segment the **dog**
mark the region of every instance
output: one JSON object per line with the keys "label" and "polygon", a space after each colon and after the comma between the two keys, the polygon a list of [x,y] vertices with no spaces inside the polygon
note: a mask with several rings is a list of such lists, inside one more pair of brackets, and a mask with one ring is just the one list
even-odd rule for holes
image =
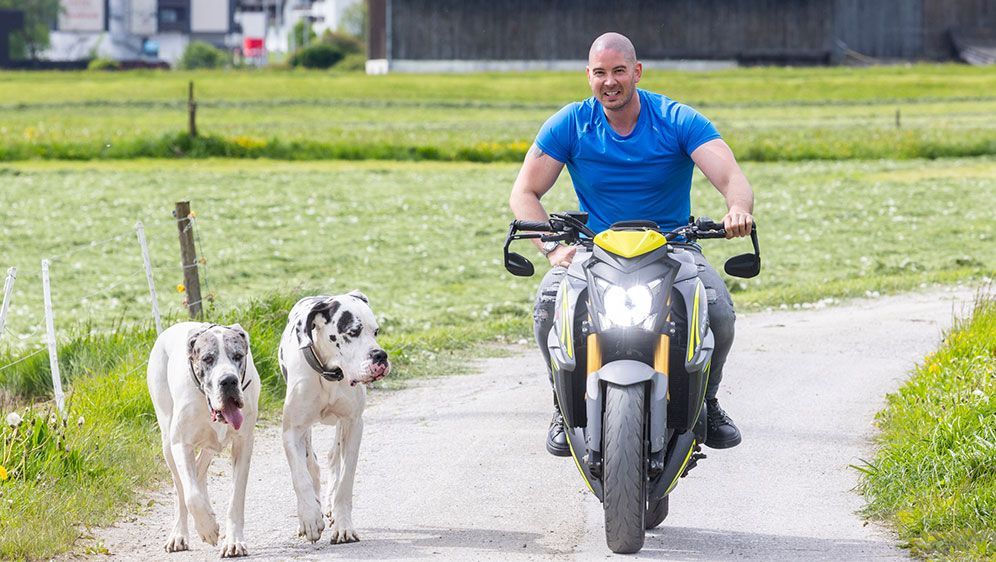
{"label": "dog", "polygon": [[165,545],[167,553],[189,550],[188,511],[193,517],[196,531],[205,542],[215,546],[219,539],[219,526],[209,501],[206,483],[207,471],[214,456],[230,444],[232,448],[233,487],[220,557],[247,556],[243,533],[245,495],[258,411],[260,379],[251,354],[248,335],[240,325],[224,326],[194,322],[183,322],[170,327],[159,336],[151,351],[147,372],[147,381],[161,433],[163,453],[171,473],[176,492],[176,517],[173,529]]}
{"label": "dog", "polygon": [[320,539],[325,526],[321,504],[320,470],[312,443],[311,428],[315,423],[336,424],[336,438],[327,458],[331,476],[325,503],[331,527],[331,544],[359,541],[352,519],[352,493],[363,426],[362,416],[366,394],[365,385],[388,376],[391,367],[387,354],[376,342],[379,328],[366,296],[356,290],[344,295],[306,297],[297,302],[289,313],[289,321],[282,335],[278,354],[279,364],[287,385],[283,414],[282,436],[296,498],[299,521],[298,534],[313,543]]}

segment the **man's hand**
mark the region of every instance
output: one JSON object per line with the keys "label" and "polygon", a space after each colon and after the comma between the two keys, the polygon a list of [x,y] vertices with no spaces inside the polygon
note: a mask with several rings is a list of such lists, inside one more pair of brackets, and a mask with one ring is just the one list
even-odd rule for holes
{"label": "man's hand", "polygon": [[546,256],[552,266],[568,267],[572,262],[577,250],[576,246],[559,245],[556,249]]}
{"label": "man's hand", "polygon": [[753,221],[753,217],[750,212],[737,209],[731,209],[723,219],[723,225],[726,232],[726,238],[741,237],[748,236],[751,232]]}

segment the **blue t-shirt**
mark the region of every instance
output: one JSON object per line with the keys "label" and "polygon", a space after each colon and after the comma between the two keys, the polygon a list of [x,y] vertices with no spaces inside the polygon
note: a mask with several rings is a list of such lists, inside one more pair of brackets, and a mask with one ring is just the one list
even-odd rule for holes
{"label": "blue t-shirt", "polygon": [[701,144],[721,137],[710,121],[695,110],[662,95],[638,89],[641,109],[636,125],[628,136],[619,135],[611,128],[600,105],[594,97],[567,105],[547,120],[538,133],[535,143],[544,153],[567,165],[582,211],[589,213],[588,226],[597,233],[607,229],[614,222],[626,220],[653,220],[666,231],[686,224],[690,214],[691,179],[694,165],[690,155]]}

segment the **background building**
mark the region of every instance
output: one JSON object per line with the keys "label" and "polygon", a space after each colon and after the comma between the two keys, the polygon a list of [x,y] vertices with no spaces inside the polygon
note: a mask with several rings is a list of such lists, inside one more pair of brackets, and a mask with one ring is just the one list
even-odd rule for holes
{"label": "background building", "polygon": [[608,30],[624,33],[633,40],[644,62],[686,60],[715,63],[830,64],[848,57],[893,60],[950,60],[956,56],[952,36],[974,37],[984,42],[996,32],[996,0],[617,0],[610,3],[591,0],[368,0],[370,23],[368,38],[368,72],[557,68],[577,68],[594,37]]}
{"label": "background building", "polygon": [[358,0],[61,0],[62,11],[51,37],[51,46],[44,56],[53,60],[73,60],[99,56],[119,60],[156,59],[175,64],[190,41],[200,40],[231,51],[239,51],[248,45],[263,47],[261,58],[265,59],[266,52],[285,52],[293,48],[290,31],[299,20],[307,20],[318,35],[328,28],[336,28],[344,10]]}

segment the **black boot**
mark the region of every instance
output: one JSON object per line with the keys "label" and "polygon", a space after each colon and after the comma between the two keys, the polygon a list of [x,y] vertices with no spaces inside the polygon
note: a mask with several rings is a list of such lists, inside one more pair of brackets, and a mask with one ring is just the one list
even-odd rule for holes
{"label": "black boot", "polygon": [[714,449],[722,449],[734,447],[742,442],[741,433],[729,417],[718,404],[718,399],[706,399],[707,413],[707,437],[704,445]]}
{"label": "black boot", "polygon": [[564,428],[564,420],[558,409],[556,410],[550,425],[546,442],[546,448],[549,453],[555,456],[562,457],[569,457],[571,454]]}

